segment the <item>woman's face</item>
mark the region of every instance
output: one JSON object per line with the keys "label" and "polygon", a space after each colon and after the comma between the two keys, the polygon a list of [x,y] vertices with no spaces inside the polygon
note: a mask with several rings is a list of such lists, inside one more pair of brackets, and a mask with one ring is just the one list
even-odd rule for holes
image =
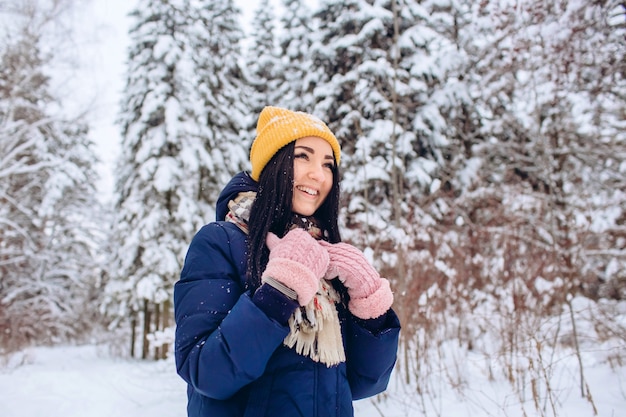
{"label": "woman's face", "polygon": [[295,140],[294,157],[294,185],[293,192],[292,211],[303,216],[309,216],[313,215],[326,199],[332,187],[333,181],[333,173],[332,169],[335,164],[332,148],[328,142],[321,138],[312,136]]}

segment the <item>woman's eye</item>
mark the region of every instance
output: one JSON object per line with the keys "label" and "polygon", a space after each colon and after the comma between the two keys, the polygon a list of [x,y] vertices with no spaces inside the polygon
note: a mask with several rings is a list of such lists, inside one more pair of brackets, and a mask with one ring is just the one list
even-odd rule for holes
{"label": "woman's eye", "polygon": [[328,163],[323,165],[325,166],[323,167],[330,169],[331,171],[334,167],[334,164],[332,163]]}
{"label": "woman's eye", "polygon": [[308,155],[305,153],[297,153],[299,154],[295,154],[295,158],[301,158],[307,160],[309,159]]}

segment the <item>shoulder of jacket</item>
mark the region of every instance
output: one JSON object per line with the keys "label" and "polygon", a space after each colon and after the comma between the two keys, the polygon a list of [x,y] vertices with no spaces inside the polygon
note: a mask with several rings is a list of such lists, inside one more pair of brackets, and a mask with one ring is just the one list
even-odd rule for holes
{"label": "shoulder of jacket", "polygon": [[[196,234],[191,243],[187,256],[191,259],[200,259],[200,262],[206,262],[210,258],[214,265],[204,265],[207,267],[211,266],[214,270],[217,265],[225,265],[221,262],[226,262],[232,270],[238,272],[240,284],[244,284],[245,276],[247,244],[247,235],[233,223],[224,221],[216,221],[204,225]],[[207,258],[208,253],[214,254]]]}
{"label": "shoulder of jacket", "polygon": [[201,245],[207,245],[213,247],[230,254],[229,257],[236,260],[245,256],[247,241],[247,234],[242,231],[238,226],[231,222],[223,221],[216,221],[207,224],[201,228],[194,239],[199,241]]}
{"label": "shoulder of jacket", "polygon": [[214,221],[203,226],[198,233],[200,235],[214,234],[218,231],[220,231],[229,237],[241,239],[245,240],[247,236],[238,226],[231,222],[225,221]]}

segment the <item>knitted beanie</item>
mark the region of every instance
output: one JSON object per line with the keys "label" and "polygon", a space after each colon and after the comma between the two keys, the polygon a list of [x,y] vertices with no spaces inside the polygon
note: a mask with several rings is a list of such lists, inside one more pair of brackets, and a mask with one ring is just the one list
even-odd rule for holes
{"label": "knitted beanie", "polygon": [[284,146],[298,139],[311,136],[322,138],[330,144],[337,164],[340,162],[340,144],[332,132],[323,121],[312,115],[302,112],[296,112],[277,107],[267,106],[261,111],[257,125],[257,136],[252,145],[250,153],[250,160],[252,168],[251,177],[257,182],[263,169],[274,155]]}

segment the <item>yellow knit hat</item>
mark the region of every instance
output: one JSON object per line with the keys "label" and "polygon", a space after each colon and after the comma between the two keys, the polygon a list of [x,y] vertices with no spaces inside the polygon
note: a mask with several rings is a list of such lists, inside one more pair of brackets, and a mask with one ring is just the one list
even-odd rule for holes
{"label": "yellow knit hat", "polygon": [[322,138],[330,144],[337,164],[339,164],[341,152],[339,142],[325,123],[316,117],[303,112],[296,112],[277,107],[267,106],[261,111],[257,125],[257,136],[252,145],[250,153],[250,160],[252,168],[251,177],[258,182],[262,170],[274,155],[284,146],[298,139],[311,136]]}

